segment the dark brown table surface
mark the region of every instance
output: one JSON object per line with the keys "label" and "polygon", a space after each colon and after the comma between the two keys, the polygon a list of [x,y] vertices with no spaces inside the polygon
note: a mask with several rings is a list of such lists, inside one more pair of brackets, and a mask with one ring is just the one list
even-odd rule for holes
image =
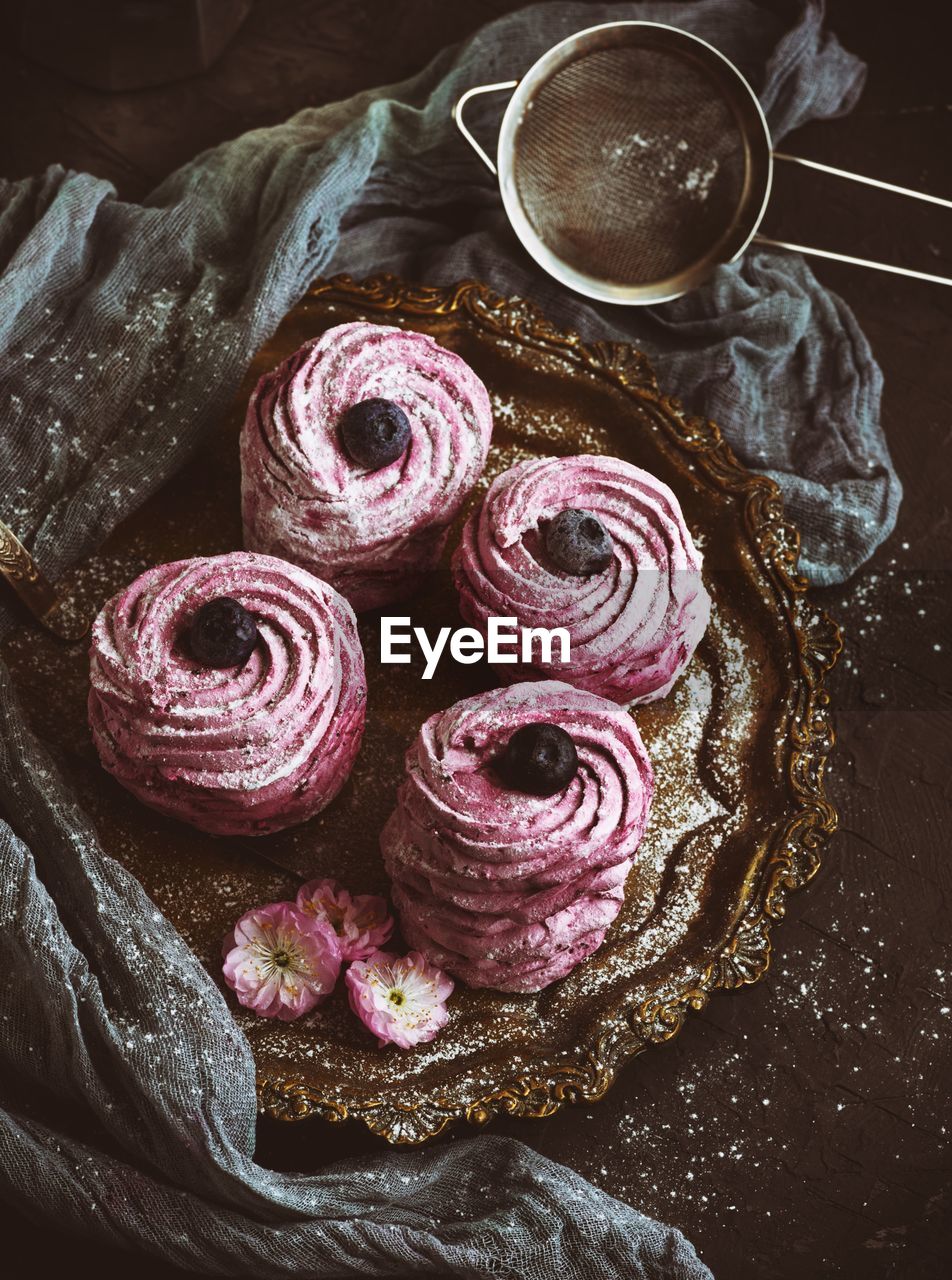
{"label": "dark brown table surface", "polygon": [[[816,881],[793,901],[786,923],[775,930],[773,967],[760,985],[719,997],[670,1044],[635,1061],[600,1105],[570,1109],[547,1122],[495,1124],[642,1210],[683,1228],[719,1280],[807,1280],[827,1276],[901,1280],[952,1274],[952,1154],[949,1147],[952,1007],[949,810],[952,709],[949,696],[952,433],[952,290],[822,262],[816,274],[852,305],[885,372],[884,425],[907,494],[896,532],[865,569],[845,586],[816,594],[845,628],[846,651],[832,682],[840,739],[828,782],[843,819]],[[132,200],[199,150],[251,127],[279,121],[296,109],[401,78],[422,66],[438,48],[514,5],[504,0],[407,0],[400,4],[260,0],[220,62],[202,76],[156,89],[111,95],[78,87],[18,54],[10,38],[10,0],[3,0],[0,33],[0,175],[18,178],[56,162],[108,178]],[[952,198],[952,97],[948,2],[894,4],[879,0],[831,0],[830,25],[871,67],[859,108],[846,119],[805,128],[784,145],[796,153]],[[768,233],[952,275],[952,213],[810,174],[782,174],[767,224]],[[296,1126],[261,1125],[258,1159],[274,1168],[312,1170],[347,1154],[378,1150],[380,1144],[358,1125],[336,1130],[316,1121]],[[75,1254],[45,1235],[32,1242],[31,1272],[40,1276]],[[83,1261],[110,1275],[129,1260],[83,1247]],[[167,1274],[164,1266],[136,1260],[142,1278]],[[30,1229],[11,1221],[9,1241]]]}

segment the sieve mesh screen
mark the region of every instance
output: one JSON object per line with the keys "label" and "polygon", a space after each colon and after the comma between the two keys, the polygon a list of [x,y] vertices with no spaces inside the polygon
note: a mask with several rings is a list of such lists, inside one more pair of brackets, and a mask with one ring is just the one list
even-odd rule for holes
{"label": "sieve mesh screen", "polygon": [[684,54],[655,48],[623,46],[592,51],[556,71],[534,93],[516,133],[512,179],[527,219],[539,239],[567,265],[596,279],[635,286],[666,280],[707,257],[733,226],[744,199],[747,162],[743,131],[721,89],[701,66]]}

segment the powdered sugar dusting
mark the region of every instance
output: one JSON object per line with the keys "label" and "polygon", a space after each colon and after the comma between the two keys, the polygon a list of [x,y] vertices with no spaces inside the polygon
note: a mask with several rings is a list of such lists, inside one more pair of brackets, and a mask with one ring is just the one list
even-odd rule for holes
{"label": "powdered sugar dusting", "polygon": [[[478,1096],[533,1065],[541,1051],[556,1055],[573,1049],[592,1015],[592,1001],[623,993],[630,1002],[659,991],[659,972],[666,992],[692,976],[692,954],[684,949],[707,906],[713,883],[741,875],[730,841],[741,830],[751,836],[750,761],[755,750],[780,756],[777,741],[753,740],[766,721],[761,654],[748,649],[752,629],[716,570],[704,577],[715,602],[710,627],[686,671],[667,697],[634,713],[658,777],[654,811],[627,885],[625,905],[598,953],[539,998],[457,990],[449,1003],[449,1024],[431,1044],[407,1051],[380,1049],[355,1022],[340,991],[316,1012],[289,1026],[270,1024],[232,1005],[261,1065],[326,1084],[339,1096],[346,1084],[403,1098],[452,1087],[454,1097]],[[329,808],[300,828],[254,839],[216,839],[148,811],[108,779],[97,762],[85,721],[88,665],[83,645],[63,646],[42,633],[25,630],[11,638],[5,653],[38,731],[57,746],[108,851],[132,869],[214,975],[220,977],[222,938],[245,909],[264,901],[293,900],[302,880],[331,875],[355,893],[388,893],[376,840],[393,806],[406,748],[426,717],[494,682],[485,669],[443,663],[433,682],[421,682],[420,662],[382,669],[376,660],[379,637],[375,618],[358,624],[368,663],[370,717],[365,740],[349,782]],[[526,352],[517,342],[495,339],[475,357],[476,366],[494,388],[495,435],[487,467],[473,494],[483,493],[492,477],[521,459],[556,453],[624,453],[651,467],[652,447],[639,442],[640,425],[627,398],[561,356]],[[104,600],[157,560],[217,553],[237,544],[237,468],[230,444],[207,457],[183,507],[164,494],[147,518],[68,578],[79,616],[90,617]],[[460,623],[445,556],[429,590],[410,605],[414,623],[431,629]],[[719,549],[720,526],[693,500],[688,515],[694,543]],[[506,1045],[504,1072],[499,1065],[498,1046]],[[572,373],[572,395],[566,395],[565,376]],[[170,503],[180,518],[165,516]]]}
{"label": "powdered sugar dusting", "polygon": [[[260,381],[250,401],[241,440],[243,514],[246,545],[307,567],[341,591],[359,611],[381,606],[408,596],[440,558],[448,528],[483,468],[492,429],[488,392],[466,363],[426,335],[388,326],[355,322],[334,327],[301,348]],[[397,404],[410,422],[410,442],[404,455],[374,471],[354,464],[339,442],[338,429],[343,412],[359,402],[381,398]]]}

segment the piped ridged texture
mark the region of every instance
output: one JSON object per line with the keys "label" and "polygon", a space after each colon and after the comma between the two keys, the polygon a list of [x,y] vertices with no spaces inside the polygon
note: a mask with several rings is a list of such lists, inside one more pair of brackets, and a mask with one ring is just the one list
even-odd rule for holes
{"label": "piped ridged texture", "polygon": [[[710,620],[710,599],[701,577],[702,558],[687,528],[677,498],[667,486],[647,472],[621,459],[596,454],[531,460],[513,466],[494,481],[482,503],[467,522],[452,564],[463,617],[485,633],[489,617],[515,617],[523,628],[566,628],[570,637],[570,658],[562,663],[556,644],[553,663],[540,664],[541,651],[534,648],[534,664],[497,665],[498,675],[507,682],[552,676],[629,706],[664,697],[688,663]],[[564,573],[549,560],[544,547],[545,523],[569,506],[594,513],[611,535],[614,555],[608,568],[587,578]]]}
{"label": "piped ridged texture", "polygon": [[[300,823],[323,809],[345,783],[362,739],[366,704],[364,664],[352,609],[336,591],[304,570],[268,556],[239,552],[160,565],[147,571],[106,603],[93,625],[91,652],[90,727],[104,767],[124,786],[150,807],[216,835],[257,835]],[[223,594],[235,598],[256,618],[259,641],[244,666],[219,670],[201,666],[188,652],[188,624],[201,605]]]}
{"label": "piped ridged texture", "polygon": [[[380,838],[405,939],[434,963],[472,986],[515,992],[535,991],[562,977],[599,946],[623,903],[625,882],[646,824],[654,788],[652,768],[633,718],[614,703],[558,681],[524,683],[470,697],[428,719],[406,755],[407,777],[399,789],[397,806]],[[555,796],[539,797],[505,788],[493,767],[513,732],[524,724],[542,721],[557,724],[571,734],[580,760],[575,778]]]}
{"label": "piped ridged texture", "polygon": [[[329,329],[260,380],[249,404],[241,441],[243,514],[246,547],[286,558],[318,574],[344,594],[358,611],[388,605],[412,594],[441,557],[448,527],[484,468],[493,421],[487,391],[465,361],[424,334],[358,321]],[[410,443],[402,457],[374,471],[355,465],[341,446],[338,424],[347,408],[374,397],[392,400],[410,419]]]}

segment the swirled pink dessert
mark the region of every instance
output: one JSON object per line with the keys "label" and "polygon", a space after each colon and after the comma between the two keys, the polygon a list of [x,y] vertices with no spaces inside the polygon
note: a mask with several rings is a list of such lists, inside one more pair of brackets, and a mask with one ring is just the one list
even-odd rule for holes
{"label": "swirled pink dessert", "polygon": [[357,611],[386,605],[411,595],[441,556],[448,528],[484,467],[493,424],[487,390],[463,359],[422,333],[355,321],[335,327],[305,345],[260,381],[249,403],[241,441],[243,513],[246,546],[284,557],[320,575],[348,598]]}
{"label": "swirled pink dessert", "polygon": [[92,629],[89,720],[102,765],[125,787],[150,807],[216,835],[257,835],[300,823],[323,809],[339,791],[351,769],[364,731],[366,692],[363,657],[351,608],[336,591],[304,570],[268,556],[241,552],[154,566],[106,603]]}
{"label": "swirled pink dessert", "polygon": [[567,974],[598,947],[623,903],[625,882],[645,827],[653,792],[653,771],[633,718],[614,703],[559,681],[521,683],[468,698],[427,720],[406,756],[407,776],[399,789],[397,805],[382,834],[381,846],[405,937],[409,945],[470,985],[514,992],[537,991]]}
{"label": "swirled pink dessert", "polygon": [[490,616],[515,617],[522,628],[565,628],[571,648],[566,662],[555,645],[551,662],[541,663],[542,650],[535,651],[532,664],[498,665],[499,677],[507,681],[544,677],[561,679],[625,705],[641,704],[665,696],[688,663],[710,620],[710,599],[701,576],[702,557],[693,542],[674,493],[656,477],[624,460],[608,456],[585,455],[522,461],[497,478],[466,525],[452,564],[463,618],[485,633]]}

